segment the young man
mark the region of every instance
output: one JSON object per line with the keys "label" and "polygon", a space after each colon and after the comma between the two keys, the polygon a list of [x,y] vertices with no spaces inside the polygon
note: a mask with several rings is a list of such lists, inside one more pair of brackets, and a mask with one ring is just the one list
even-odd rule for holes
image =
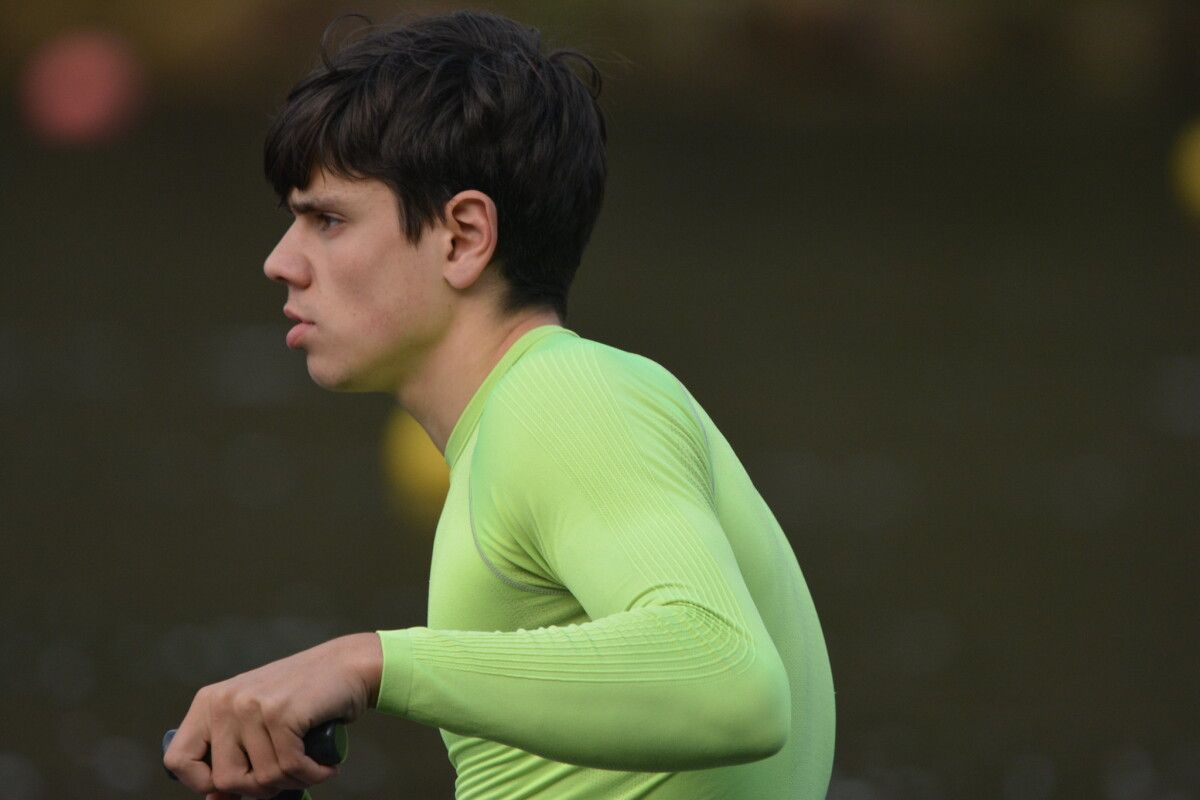
{"label": "young man", "polygon": [[[595,99],[599,79],[587,59],[570,52],[541,53],[537,33],[491,14],[459,13],[371,31],[339,52],[294,88],[266,140],[266,173],[295,219],[265,263],[265,274],[287,287],[288,346],[305,350],[311,378],[333,390],[390,392],[421,423],[451,465],[451,486],[435,538],[427,627],[349,635],[198,691],[164,761],[186,785],[214,800],[241,794],[260,797],[325,781],[336,772],[303,756],[300,734],[328,719],[352,720],[371,708],[441,728],[457,773],[457,798],[734,798],[823,799],[833,759],[834,707],[829,662],[813,603],[788,542],[724,438],[682,385],[660,366],[563,329],[567,291],[600,207],[605,174],[604,123]],[[594,91],[575,73],[580,65],[592,76]]]}

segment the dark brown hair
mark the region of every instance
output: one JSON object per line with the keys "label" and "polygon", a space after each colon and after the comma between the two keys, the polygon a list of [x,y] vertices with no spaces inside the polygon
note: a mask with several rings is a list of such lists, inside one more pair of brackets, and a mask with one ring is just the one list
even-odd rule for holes
{"label": "dark brown hair", "polygon": [[507,310],[544,305],[565,317],[567,293],[601,206],[606,172],[604,118],[597,102],[601,76],[592,61],[571,49],[542,54],[540,32],[497,15],[467,11],[371,28],[333,53],[322,43],[322,63],[292,89],[265,137],[264,172],[283,203],[293,188],[306,188],[315,165],[347,178],[375,178],[389,185],[399,201],[405,235],[415,244],[456,192],[472,188],[486,193],[497,205],[500,234],[494,259],[508,283]]}

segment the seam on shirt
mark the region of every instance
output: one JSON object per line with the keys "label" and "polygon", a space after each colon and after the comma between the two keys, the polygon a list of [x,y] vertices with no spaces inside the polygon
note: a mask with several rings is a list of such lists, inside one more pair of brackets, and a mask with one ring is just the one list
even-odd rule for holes
{"label": "seam on shirt", "polygon": [[[473,489],[473,481],[470,471],[467,477],[468,484],[467,493],[468,513],[473,543],[481,559],[490,572],[503,583],[515,589],[543,595],[570,595],[568,591],[533,585],[516,580],[503,573],[486,554],[479,539],[475,523],[474,506],[472,493]],[[474,458],[472,458],[472,470],[474,465]]]}

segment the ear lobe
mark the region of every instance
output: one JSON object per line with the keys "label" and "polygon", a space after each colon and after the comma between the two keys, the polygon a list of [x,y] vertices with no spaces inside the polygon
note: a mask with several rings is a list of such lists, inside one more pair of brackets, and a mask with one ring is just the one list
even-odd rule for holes
{"label": "ear lobe", "polygon": [[444,278],[455,289],[466,290],[477,282],[493,256],[498,238],[498,219],[495,204],[489,196],[477,190],[464,190],[450,199],[445,206],[444,219],[451,236],[450,247],[443,269]]}

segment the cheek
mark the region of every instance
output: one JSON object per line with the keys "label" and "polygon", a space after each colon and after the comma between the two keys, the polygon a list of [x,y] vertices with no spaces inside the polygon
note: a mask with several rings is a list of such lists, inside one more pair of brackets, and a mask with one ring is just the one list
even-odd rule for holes
{"label": "cheek", "polygon": [[385,319],[407,293],[403,292],[401,266],[381,254],[373,253],[345,265],[335,277],[334,286],[335,303],[343,309],[350,318],[373,324]]}
{"label": "cheek", "polygon": [[392,262],[372,280],[366,281],[355,290],[360,293],[357,305],[362,311],[360,322],[365,328],[364,332],[375,340],[396,338],[402,334],[410,334],[425,327],[425,318],[431,310],[434,300],[432,289],[410,265]]}
{"label": "cheek", "polygon": [[344,267],[337,275],[337,303],[347,312],[341,315],[355,331],[355,335],[367,337],[377,346],[381,340],[399,336],[424,338],[445,314],[441,312],[449,303],[437,262],[421,250],[390,238],[383,242],[376,242],[359,257],[343,263]]}

